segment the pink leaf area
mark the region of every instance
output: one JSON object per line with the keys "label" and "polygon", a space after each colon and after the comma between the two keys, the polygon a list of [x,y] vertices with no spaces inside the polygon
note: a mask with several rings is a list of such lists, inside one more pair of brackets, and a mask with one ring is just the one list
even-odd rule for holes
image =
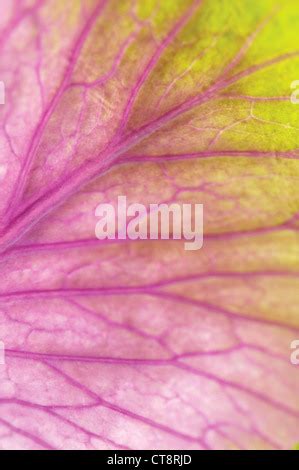
{"label": "pink leaf area", "polygon": [[[154,0],[0,0],[0,80],[4,85],[5,101],[0,106],[0,336],[5,358],[0,363],[0,449],[80,449],[84,450],[139,449],[292,449],[299,440],[299,368],[291,362],[291,342],[299,338],[299,107],[292,103],[290,83],[299,78],[298,7],[296,1],[250,0],[178,0],[161,2]],[[184,250],[184,239],[96,239],[96,207],[104,202],[116,207],[119,195],[126,196],[128,204],[204,204],[204,245],[197,251]]]}

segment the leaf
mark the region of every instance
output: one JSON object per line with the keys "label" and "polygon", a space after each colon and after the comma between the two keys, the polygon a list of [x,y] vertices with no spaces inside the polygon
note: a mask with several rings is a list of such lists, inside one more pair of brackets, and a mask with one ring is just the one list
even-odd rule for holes
{"label": "leaf", "polygon": [[[6,365],[0,365],[1,447],[5,449],[143,449],[270,449],[291,448],[299,437],[298,370],[290,363],[290,344],[298,335],[298,274],[299,246],[298,148],[299,108],[290,102],[290,84],[298,78],[299,52],[296,42],[299,19],[296,2],[218,0],[204,1],[74,1],[65,6],[56,0],[46,0],[1,6],[0,40],[1,54],[0,78],[5,83],[6,104],[1,107],[0,203],[1,223],[0,339],[4,342]],[[204,203],[205,226],[204,247],[197,252],[184,251],[183,241],[165,240],[125,241],[100,241],[95,238],[95,209],[101,201],[116,204],[118,195],[126,195],[129,203]]]}

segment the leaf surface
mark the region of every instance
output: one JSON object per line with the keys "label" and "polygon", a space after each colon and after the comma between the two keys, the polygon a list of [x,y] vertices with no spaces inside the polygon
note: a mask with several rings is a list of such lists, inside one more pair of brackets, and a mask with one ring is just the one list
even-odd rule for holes
{"label": "leaf surface", "polygon": [[[6,105],[0,107],[0,231],[1,237],[0,338],[5,344],[6,364],[0,366],[0,446],[4,449],[140,449],[144,448],[199,449],[267,449],[292,448],[299,439],[298,369],[290,363],[290,343],[298,336],[299,188],[298,148],[299,108],[290,102],[290,83],[298,78],[299,54],[297,36],[299,17],[296,2],[218,0],[188,1],[74,1],[64,5],[57,0],[20,1],[0,3],[0,77],[6,84]],[[118,195],[126,195],[128,203],[204,203],[204,246],[200,251],[186,252],[182,240],[97,240],[94,235],[97,204],[108,201],[116,206]]]}

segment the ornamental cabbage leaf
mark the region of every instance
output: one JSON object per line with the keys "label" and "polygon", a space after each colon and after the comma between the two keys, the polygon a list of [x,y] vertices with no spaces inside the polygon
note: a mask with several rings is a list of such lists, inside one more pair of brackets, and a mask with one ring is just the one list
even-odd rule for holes
{"label": "ornamental cabbage leaf", "polygon": [[[5,364],[0,365],[0,447],[6,449],[292,449],[299,440],[299,371],[290,361],[290,343],[299,336],[299,131],[299,107],[291,102],[291,83],[299,77],[299,12],[296,0],[192,0],[72,0],[0,0],[0,79],[5,85],[5,104],[0,106],[0,339],[5,345]],[[204,246],[200,251],[185,252],[182,240],[97,240],[95,236],[95,209],[100,202],[116,203],[118,195],[126,195],[129,202],[149,203],[204,203]]]}

